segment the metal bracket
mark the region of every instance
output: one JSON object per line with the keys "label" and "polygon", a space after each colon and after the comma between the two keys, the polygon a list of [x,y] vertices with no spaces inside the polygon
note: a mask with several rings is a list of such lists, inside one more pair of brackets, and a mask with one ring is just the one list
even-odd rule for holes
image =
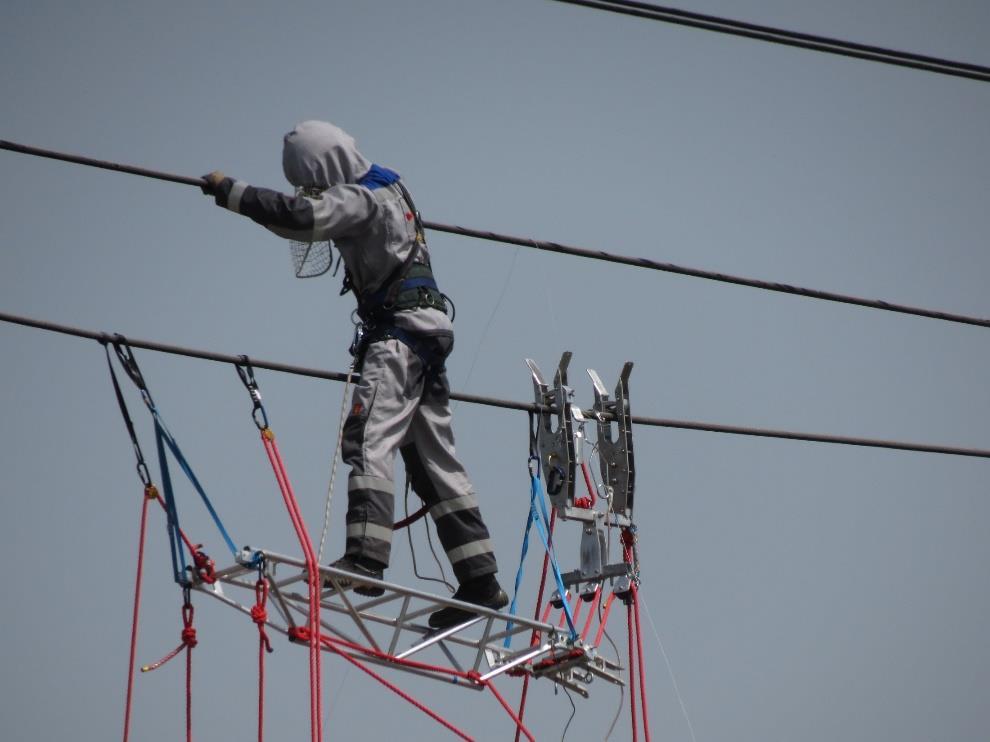
{"label": "metal bracket", "polygon": [[[615,398],[610,400],[608,392],[595,370],[588,369],[595,391],[594,414],[598,423],[598,448],[601,474],[611,498],[611,510],[618,519],[632,519],[635,473],[628,381],[633,365],[630,361],[624,365],[615,389]],[[617,434],[613,437],[613,424]]]}
{"label": "metal bracket", "polygon": [[553,506],[564,518],[569,517],[574,500],[575,460],[573,424],[571,410],[572,389],[567,386],[567,369],[572,356],[571,352],[567,351],[562,354],[554,380],[553,389],[549,387],[535,361],[525,359],[533,378],[535,400],[540,409],[538,413],[538,447],[547,493]]}
{"label": "metal bracket", "polygon": [[566,587],[583,584],[588,585],[594,585],[600,583],[606,579],[617,578],[627,578],[631,573],[631,566],[625,563],[614,563],[616,564],[604,565],[597,573],[587,574],[581,570],[576,570],[568,572],[562,574],[562,581]]}

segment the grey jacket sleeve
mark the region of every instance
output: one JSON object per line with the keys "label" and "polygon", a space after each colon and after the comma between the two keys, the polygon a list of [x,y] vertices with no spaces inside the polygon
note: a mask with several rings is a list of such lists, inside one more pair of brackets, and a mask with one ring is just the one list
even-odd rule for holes
{"label": "grey jacket sleeve", "polygon": [[291,196],[272,190],[253,186],[226,177],[214,193],[217,204],[237,213],[244,215],[283,238],[307,242],[323,241],[348,236],[365,229],[378,212],[379,206],[371,191],[359,185],[337,185],[324,192],[320,198]]}

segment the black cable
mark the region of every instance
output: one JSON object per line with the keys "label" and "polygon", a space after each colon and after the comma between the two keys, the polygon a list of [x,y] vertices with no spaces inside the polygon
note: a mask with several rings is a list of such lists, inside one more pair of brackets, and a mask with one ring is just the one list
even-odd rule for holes
{"label": "black cable", "polygon": [[[406,532],[411,558],[414,576],[421,580],[440,583],[446,586],[450,593],[455,592],[455,588],[447,581],[443,568],[433,546],[429,530],[428,523],[426,523],[427,539],[430,550],[439,568],[442,578],[437,578],[419,574],[417,561],[411,533],[411,527],[406,528]],[[410,487],[410,482],[407,476],[405,486],[404,503],[406,519],[409,519],[409,507],[408,507]]]}
{"label": "black cable", "polygon": [[[946,321],[990,328],[990,319],[921,308],[879,300],[874,300],[785,284],[731,275],[642,258],[626,256],[553,242],[543,241],[424,220],[423,225],[428,229],[481,239],[638,267],[783,293]],[[202,179],[183,176],[24,145],[0,139],[0,148],[21,153],[190,185],[203,185]]]}
{"label": "black cable", "polygon": [[[834,444],[849,445],[982,458],[990,458],[990,450],[810,433],[641,416],[632,415],[633,424],[651,427],[659,427]],[[132,347],[237,365],[244,363],[247,356],[218,353],[151,341],[134,339],[113,335]],[[0,321],[104,342],[110,336],[108,334],[0,312]],[[346,374],[250,358],[253,367],[291,374],[343,382],[347,380]],[[534,404],[470,394],[451,392],[449,398],[475,404],[529,412],[542,412],[545,408]]]}
{"label": "black cable", "polygon": [[445,571],[442,563],[437,554],[432,538],[429,519],[424,519],[423,521],[426,534],[427,543],[436,565],[442,577],[439,581],[443,583],[451,593],[457,592],[454,587],[446,578]]}
{"label": "black cable", "polygon": [[834,38],[792,31],[630,0],[554,0],[557,2],[601,10],[738,36],[810,50],[982,81],[990,83],[990,67],[842,40]]}
{"label": "black cable", "polygon": [[572,709],[568,719],[564,727],[560,738],[561,742],[565,742],[567,732],[576,715],[576,706],[568,690],[565,686],[561,685],[561,687]]}
{"label": "black cable", "polygon": [[139,167],[67,153],[44,149],[0,139],[0,149],[6,150],[98,168],[104,169],[187,185],[202,187],[206,182],[201,178],[195,178]]}
{"label": "black cable", "polygon": [[425,221],[424,224],[428,229],[502,243],[525,246],[540,250],[588,258],[749,287],[770,291],[906,314],[963,324],[990,327],[990,319],[975,317],[848,295],[787,284],[743,277],[652,260],[645,258],[627,256],[554,242],[544,241],[453,225]]}

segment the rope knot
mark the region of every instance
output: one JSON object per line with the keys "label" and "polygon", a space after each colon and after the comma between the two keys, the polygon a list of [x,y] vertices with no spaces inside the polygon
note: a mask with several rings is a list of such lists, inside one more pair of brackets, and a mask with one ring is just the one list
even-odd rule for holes
{"label": "rope knot", "polygon": [[308,643],[310,635],[309,628],[304,626],[293,626],[288,628],[287,634],[290,641],[301,643],[305,642]]}
{"label": "rope knot", "polygon": [[183,645],[191,649],[197,646],[198,642],[196,629],[191,626],[187,626],[182,630],[181,637]]}
{"label": "rope knot", "polygon": [[215,562],[204,552],[203,552],[198,545],[196,550],[193,554],[193,559],[197,577],[203,582],[209,584],[214,584],[217,580],[215,568]]}
{"label": "rope knot", "polygon": [[267,621],[268,617],[266,608],[261,605],[254,605],[250,611],[250,615],[254,623],[261,625],[264,625]]}

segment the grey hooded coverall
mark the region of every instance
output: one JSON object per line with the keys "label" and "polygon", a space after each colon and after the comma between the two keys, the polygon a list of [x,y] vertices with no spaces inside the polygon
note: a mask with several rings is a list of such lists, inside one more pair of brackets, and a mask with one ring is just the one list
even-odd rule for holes
{"label": "grey hooded coverall", "polygon": [[[455,453],[449,405],[449,386],[443,368],[426,369],[420,356],[404,341],[392,338],[372,341],[366,348],[343,437],[342,456],[349,467],[346,556],[388,565],[394,516],[394,460],[400,450],[413,488],[426,504],[459,583],[497,572],[492,542],[481,516],[473,487]],[[413,209],[397,184],[371,188],[357,184],[372,166],[359,152],[353,138],[333,124],[309,120],[300,124],[284,138],[283,167],[287,181],[319,196],[289,196],[225,177],[213,191],[218,204],[248,217],[281,237],[306,242],[333,240],[344,262],[358,298],[379,291],[402,265],[420,238]],[[419,306],[394,312],[388,319],[407,337],[414,337],[442,360],[454,346],[452,324],[444,310]],[[417,262],[430,263],[425,245],[421,241]]]}

